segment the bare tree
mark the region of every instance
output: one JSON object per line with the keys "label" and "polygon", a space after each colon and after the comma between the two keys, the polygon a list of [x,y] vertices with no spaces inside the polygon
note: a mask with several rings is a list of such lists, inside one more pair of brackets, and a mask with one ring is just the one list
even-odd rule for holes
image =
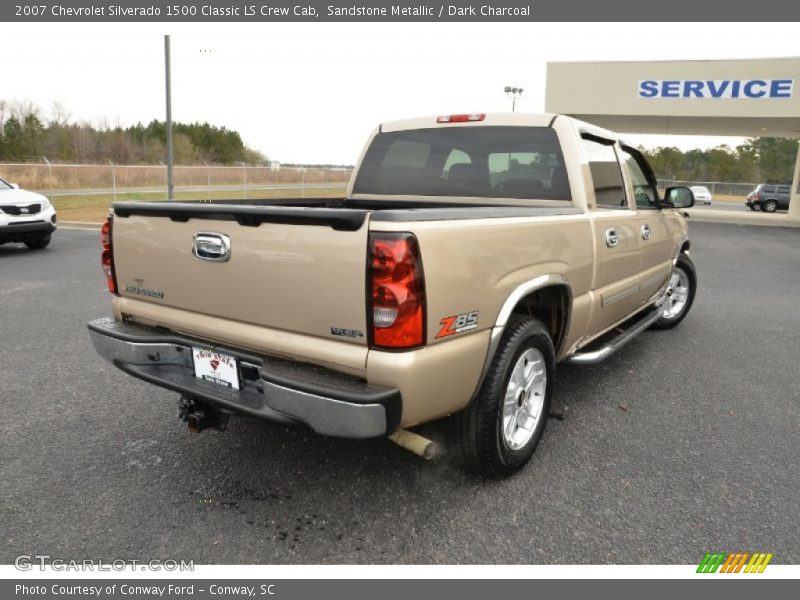
{"label": "bare tree", "polygon": [[30,100],[15,100],[9,103],[9,109],[10,116],[16,117],[20,122],[24,122],[27,116],[36,116],[38,119],[40,115],[40,110],[37,105]]}
{"label": "bare tree", "polygon": [[71,114],[61,101],[54,101],[51,110],[51,124],[62,127],[67,125],[71,119]]}

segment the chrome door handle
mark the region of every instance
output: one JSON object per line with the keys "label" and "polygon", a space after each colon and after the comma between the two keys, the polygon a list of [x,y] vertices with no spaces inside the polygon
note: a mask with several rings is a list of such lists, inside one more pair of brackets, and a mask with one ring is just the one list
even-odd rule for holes
{"label": "chrome door handle", "polygon": [[198,232],[193,235],[192,252],[194,256],[202,260],[220,262],[227,262],[230,258],[231,250],[230,239],[227,235],[209,232]]}
{"label": "chrome door handle", "polygon": [[643,224],[641,228],[641,233],[643,240],[647,240],[651,239],[652,235],[651,227],[647,224]]}
{"label": "chrome door handle", "polygon": [[620,239],[619,235],[615,229],[608,229],[605,233],[606,243],[607,247],[612,248],[618,246]]}

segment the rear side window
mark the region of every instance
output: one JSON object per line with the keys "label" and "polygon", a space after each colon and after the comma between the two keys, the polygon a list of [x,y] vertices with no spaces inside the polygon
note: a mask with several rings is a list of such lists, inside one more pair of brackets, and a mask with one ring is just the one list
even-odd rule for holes
{"label": "rear side window", "polygon": [[621,169],[613,146],[587,138],[582,138],[582,144],[589,164],[595,195],[597,208],[628,208],[623,179]]}
{"label": "rear side window", "polygon": [[354,194],[391,195],[406,195],[556,200],[571,201],[571,195],[561,147],[555,130],[546,127],[446,126],[447,127],[378,133],[366,153],[353,187]]}
{"label": "rear side window", "polygon": [[788,186],[779,186],[778,189],[778,193],[781,194],[789,194],[790,192],[790,187]]}

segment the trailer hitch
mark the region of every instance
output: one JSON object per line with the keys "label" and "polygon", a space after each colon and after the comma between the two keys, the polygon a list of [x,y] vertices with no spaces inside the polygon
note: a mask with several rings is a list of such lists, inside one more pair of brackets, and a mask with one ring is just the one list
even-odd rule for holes
{"label": "trailer hitch", "polygon": [[227,426],[229,414],[216,409],[201,401],[193,397],[182,396],[179,400],[178,404],[179,410],[179,419],[187,423],[189,431],[193,433],[199,433],[207,429],[212,428],[218,431],[224,431]]}

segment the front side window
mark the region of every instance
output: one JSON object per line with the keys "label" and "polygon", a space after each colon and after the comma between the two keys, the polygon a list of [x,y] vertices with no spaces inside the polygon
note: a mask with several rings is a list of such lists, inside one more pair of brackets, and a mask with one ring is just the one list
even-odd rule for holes
{"label": "front side window", "polygon": [[362,162],[353,187],[353,194],[430,196],[571,201],[571,196],[562,151],[556,132],[546,127],[465,126],[446,126],[439,128],[420,129],[381,133],[375,136]]}
{"label": "front side window", "polygon": [[627,208],[628,206],[621,170],[613,145],[603,143],[594,139],[583,138],[582,143],[585,155],[588,161],[594,189],[597,208]]}
{"label": "front side window", "polygon": [[0,190],[4,190],[13,189],[11,185],[3,179],[0,179]]}
{"label": "front side window", "polygon": [[645,173],[639,161],[644,159],[639,159],[629,150],[623,148],[622,154],[625,167],[628,171],[633,186],[635,203],[638,208],[658,208],[657,203],[657,194],[654,182],[649,179]]}

